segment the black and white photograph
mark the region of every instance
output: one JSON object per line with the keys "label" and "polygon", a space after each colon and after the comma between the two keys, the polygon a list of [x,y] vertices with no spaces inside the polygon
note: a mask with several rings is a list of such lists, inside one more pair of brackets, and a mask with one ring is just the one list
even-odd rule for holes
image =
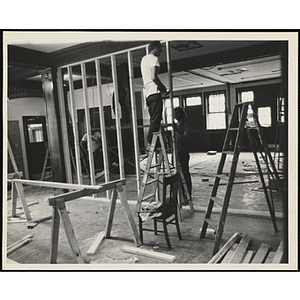
{"label": "black and white photograph", "polygon": [[26,270],[173,270],[246,270],[291,271],[298,269],[298,87],[298,33],[289,31],[211,31],[112,31],[40,30],[32,31],[3,31],[3,196],[3,219],[2,269],[11,271]]}

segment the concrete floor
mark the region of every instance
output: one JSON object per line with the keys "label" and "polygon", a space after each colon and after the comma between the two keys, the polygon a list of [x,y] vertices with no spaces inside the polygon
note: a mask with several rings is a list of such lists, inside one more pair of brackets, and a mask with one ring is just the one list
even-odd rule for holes
{"label": "concrete floor", "polygon": [[[220,154],[210,156],[205,153],[191,154],[190,164],[193,186],[193,203],[196,210],[193,214],[187,205],[181,211],[182,218],[180,226],[183,239],[178,241],[175,226],[169,225],[169,232],[172,249],[168,249],[164,236],[146,232],[144,236],[144,244],[141,248],[177,256],[176,260],[165,268],[176,268],[203,269],[205,264],[211,259],[214,242],[214,233],[208,232],[205,239],[199,239],[205,211],[211,191],[215,173],[220,159]],[[87,257],[86,252],[100,232],[105,230],[106,221],[109,209],[109,204],[107,200],[101,201],[91,198],[85,198],[72,201],[67,203],[67,208],[82,254],[91,261],[88,266],[99,269],[122,268],[130,263],[136,268],[143,268],[154,265],[157,269],[165,266],[164,261],[127,253],[120,250],[124,246],[135,246],[121,203],[117,205],[112,230],[112,237],[104,241],[95,255]],[[268,211],[264,194],[260,188],[261,186],[258,175],[244,176],[255,164],[251,153],[242,153],[239,160],[237,181],[259,181],[252,183],[238,184],[234,186],[222,239],[221,246],[237,231],[247,234],[252,238],[251,249],[256,250],[262,242],[269,244],[272,251],[276,250],[283,236],[282,201],[276,191],[273,192],[278,227],[279,231],[275,233]],[[29,243],[8,256],[8,258],[22,264],[29,264],[35,266],[49,263],[51,220],[40,224],[31,230],[27,228],[26,223],[8,223],[7,230],[7,246],[29,234],[33,234],[33,240]],[[53,189],[28,186],[25,190],[25,195],[28,203],[35,201],[40,203],[30,206],[32,218],[36,219],[51,215],[51,208],[48,204],[48,198],[53,196]],[[58,257],[57,263],[70,265],[75,263],[63,229],[61,224],[59,240]],[[134,213],[137,192],[135,178],[131,175],[126,179],[127,195],[132,210]],[[7,200],[8,217],[10,213],[11,201]],[[229,170],[229,164],[226,164],[224,174]],[[225,188],[220,186],[220,196]]]}

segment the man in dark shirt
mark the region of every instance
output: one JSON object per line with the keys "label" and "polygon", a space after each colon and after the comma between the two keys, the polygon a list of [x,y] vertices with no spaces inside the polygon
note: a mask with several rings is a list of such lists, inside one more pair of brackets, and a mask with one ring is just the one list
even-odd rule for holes
{"label": "man in dark shirt", "polygon": [[191,176],[189,170],[189,162],[190,156],[188,151],[191,126],[187,119],[187,115],[182,107],[176,107],[174,110],[174,118],[179,122],[173,126],[175,132],[176,144],[177,148],[178,160],[182,170],[187,186],[190,196],[192,196],[192,185]]}

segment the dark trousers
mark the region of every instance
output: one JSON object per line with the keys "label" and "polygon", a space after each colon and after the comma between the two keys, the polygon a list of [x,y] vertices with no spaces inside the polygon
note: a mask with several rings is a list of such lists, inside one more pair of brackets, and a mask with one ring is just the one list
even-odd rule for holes
{"label": "dark trousers", "polygon": [[148,109],[150,117],[150,126],[148,131],[147,140],[149,144],[150,144],[152,140],[153,132],[155,132],[159,131],[161,123],[162,117],[162,100],[161,95],[159,92],[158,94],[154,94],[147,97],[146,102]]}
{"label": "dark trousers", "polygon": [[190,156],[188,152],[178,152],[178,160],[180,164],[187,186],[190,196],[192,196],[192,185],[191,176],[189,170],[189,164]]}

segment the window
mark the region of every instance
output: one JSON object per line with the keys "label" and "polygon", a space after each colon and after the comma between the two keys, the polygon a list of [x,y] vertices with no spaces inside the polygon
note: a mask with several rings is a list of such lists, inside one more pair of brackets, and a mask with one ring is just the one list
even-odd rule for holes
{"label": "window", "polygon": [[186,106],[192,106],[201,105],[201,97],[199,96],[193,96],[191,97],[186,97]]}
{"label": "window", "polygon": [[258,119],[261,126],[267,127],[271,127],[272,122],[271,121],[271,107],[259,107],[258,110]]}
{"label": "window", "polygon": [[244,91],[246,92],[242,92],[241,95],[241,102],[247,102],[254,101],[254,95],[253,91]]}
{"label": "window", "polygon": [[[172,118],[171,103],[170,99],[165,99],[164,104],[164,119],[165,123],[170,124],[172,123]],[[173,98],[173,104],[174,108],[178,106],[179,106],[179,99],[180,98],[177,97]]]}
{"label": "window", "polygon": [[225,95],[224,93],[220,93],[218,94],[212,94],[208,95],[207,101],[207,129],[224,129],[226,128],[226,124],[225,103]]}
{"label": "window", "polygon": [[42,142],[44,141],[43,130],[42,124],[28,124],[29,141],[31,143],[35,143]]}
{"label": "window", "polygon": [[[253,102],[254,100],[254,92],[252,91],[243,91],[245,92],[241,92],[241,102]],[[247,112],[247,116],[248,124],[250,127],[254,127],[255,125],[253,118],[253,111],[250,105]]]}

